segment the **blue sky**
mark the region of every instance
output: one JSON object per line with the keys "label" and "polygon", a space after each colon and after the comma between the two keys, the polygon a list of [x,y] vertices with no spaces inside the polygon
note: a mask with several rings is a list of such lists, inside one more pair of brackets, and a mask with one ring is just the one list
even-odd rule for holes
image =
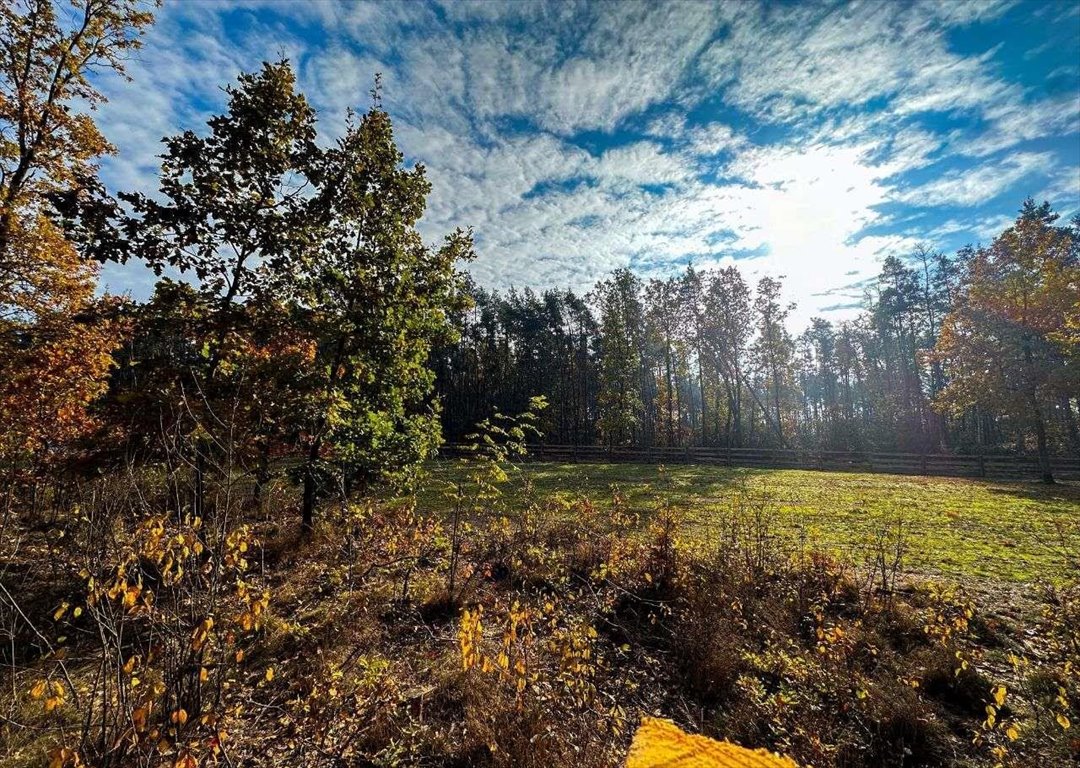
{"label": "blue sky", "polygon": [[[587,288],[617,267],[630,266],[646,277],[668,275],[687,265],[739,265],[748,279],[782,274],[798,326],[815,315],[838,319],[851,315],[885,255],[905,255],[919,242],[946,250],[988,240],[1008,223],[1026,195],[1048,200],[1066,217],[1080,209],[1080,3],[1068,1],[782,3],[482,2],[350,2],[166,0],[139,56],[128,66],[132,82],[104,81],[109,101],[96,116],[120,154],[103,162],[103,176],[111,188],[154,190],[160,137],[188,128],[200,130],[207,116],[224,105],[221,87],[266,59],[289,56],[328,136],[340,132],[346,107],[366,108],[374,72],[384,75],[384,101],[407,159],[425,163],[433,189],[421,231],[433,241],[460,224],[476,229],[478,259],[468,268],[483,285]],[[137,265],[107,268],[102,278],[110,290],[146,296],[153,276]]]}

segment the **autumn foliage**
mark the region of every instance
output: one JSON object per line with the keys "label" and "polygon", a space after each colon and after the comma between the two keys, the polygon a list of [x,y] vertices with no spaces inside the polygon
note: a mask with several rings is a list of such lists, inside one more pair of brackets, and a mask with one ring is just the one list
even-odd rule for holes
{"label": "autumn foliage", "polygon": [[1049,414],[1056,409],[1070,410],[1069,400],[1080,388],[1077,340],[1072,332],[1080,309],[1080,230],[1060,227],[1048,205],[1038,206],[1028,200],[1015,224],[997,237],[989,247],[976,250],[969,261],[952,311],[945,317],[933,358],[947,365],[951,379],[937,400],[940,407],[957,411],[977,406],[990,412],[1009,414],[1034,434],[1045,480],[1053,480],[1049,465]]}
{"label": "autumn foliage", "polygon": [[[566,490],[540,493],[520,466],[547,428],[601,443],[807,445],[873,439],[902,422],[927,446],[957,434],[992,428],[1024,445],[1033,438],[1049,481],[1049,452],[1074,442],[1080,326],[1077,231],[1031,201],[993,244],[941,262],[922,284],[898,258],[885,261],[879,294],[861,325],[836,330],[822,320],[793,339],[779,281],[765,277],[751,290],[734,267],[644,283],[627,269],[600,283],[588,301],[571,294],[491,296],[459,272],[473,254],[472,231],[460,228],[429,244],[419,230],[431,183],[401,152],[376,78],[367,110],[344,116],[337,138],[327,139],[289,61],[269,62],[226,87],[223,112],[165,139],[156,191],[109,190],[96,178],[98,158],[113,151],[86,108],[101,102],[93,72],[120,72],[151,19],[151,5],[133,0],[15,0],[0,4],[0,474],[0,765],[63,768],[428,765],[527,766],[931,766],[957,762],[1057,765],[1080,757],[1071,729],[1080,713],[1080,587],[1066,578],[1040,586],[1036,611],[1010,624],[984,614],[987,585],[942,583],[905,570],[903,525],[875,532],[859,555],[842,555],[778,528],[776,510],[793,502],[733,483],[709,519],[678,505],[679,487],[655,469],[663,503],[649,508],[612,486],[603,500]],[[137,301],[97,294],[101,263],[145,264],[158,275],[151,297]],[[437,461],[445,423],[463,440],[460,461]],[[1060,546],[1068,574],[1080,567],[1064,529]]]}
{"label": "autumn foliage", "polygon": [[88,113],[71,107],[75,101],[92,106],[103,99],[88,78],[92,69],[104,66],[122,72],[122,58],[140,45],[140,32],[151,20],[150,12],[131,0],[73,3],[73,15],[50,0],[20,0],[0,7],[0,43],[4,53],[0,69],[0,365],[0,463],[6,471],[9,488],[17,481],[36,480],[47,467],[54,469],[68,458],[66,452],[95,426],[88,406],[102,394],[121,326],[109,320],[110,303],[95,300],[97,268],[83,258],[50,219],[50,196],[72,192],[95,171],[95,159],[112,150]]}
{"label": "autumn foliage", "polygon": [[43,216],[35,216],[26,225],[19,221],[8,243],[12,258],[29,267],[24,279],[8,284],[0,349],[0,419],[5,426],[0,442],[0,463],[9,470],[8,482],[26,479],[25,473],[61,468],[80,439],[89,436],[97,423],[89,408],[106,390],[106,376],[114,364],[112,353],[119,343],[120,323],[106,318],[111,303],[94,299],[96,268],[82,261],[73,248]]}

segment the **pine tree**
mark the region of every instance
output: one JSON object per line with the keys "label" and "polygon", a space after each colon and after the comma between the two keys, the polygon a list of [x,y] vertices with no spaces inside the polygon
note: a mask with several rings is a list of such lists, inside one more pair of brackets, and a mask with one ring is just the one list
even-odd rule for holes
{"label": "pine tree", "polygon": [[597,285],[594,295],[600,318],[600,384],[598,429],[605,444],[612,446],[630,444],[641,425],[643,402],[641,391],[643,361],[642,356],[643,311],[640,299],[640,281],[628,270],[617,270],[612,278]]}

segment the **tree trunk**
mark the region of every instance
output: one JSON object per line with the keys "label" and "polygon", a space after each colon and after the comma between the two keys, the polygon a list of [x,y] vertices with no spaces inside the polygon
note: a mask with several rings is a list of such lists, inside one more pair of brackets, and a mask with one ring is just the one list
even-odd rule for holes
{"label": "tree trunk", "polygon": [[308,535],[312,533],[313,529],[314,511],[317,500],[317,489],[315,473],[315,463],[318,459],[320,447],[319,441],[314,441],[310,449],[307,466],[304,473],[302,506],[301,511],[301,530],[303,534]]}
{"label": "tree trunk", "polygon": [[1069,438],[1069,443],[1072,451],[1077,454],[1080,454],[1080,430],[1078,430],[1077,422],[1073,412],[1071,399],[1067,396],[1064,396],[1061,403],[1066,428]]}
{"label": "tree trunk", "polygon": [[265,440],[260,443],[255,476],[255,482],[252,495],[252,501],[255,507],[261,508],[263,500],[263,491],[270,478],[269,465],[269,440]]}
{"label": "tree trunk", "polygon": [[1034,425],[1036,433],[1038,454],[1042,482],[1049,484],[1053,484],[1055,482],[1050,465],[1046,431],[1045,425],[1041,411],[1037,403],[1033,400]]}
{"label": "tree trunk", "polygon": [[670,340],[665,336],[665,374],[667,389],[667,426],[666,430],[668,447],[674,445],[674,436],[673,432],[674,424],[673,408],[675,395],[673,388],[672,369],[672,357]]}
{"label": "tree trunk", "polygon": [[1029,384],[1029,390],[1028,395],[1036,433],[1038,456],[1043,483],[1054,484],[1054,480],[1050,465],[1045,420],[1040,407],[1036,388],[1034,382],[1035,378],[1032,374],[1033,368],[1033,357],[1029,338],[1025,337],[1024,342],[1024,352]]}
{"label": "tree trunk", "polygon": [[781,442],[781,447],[784,447],[784,438],[781,417],[780,394],[780,386],[777,367],[774,362],[772,368],[774,408],[776,423],[776,430]]}
{"label": "tree trunk", "polygon": [[699,389],[701,404],[700,413],[701,423],[699,444],[703,446],[707,444],[707,401],[702,348],[700,341],[697,348]]}

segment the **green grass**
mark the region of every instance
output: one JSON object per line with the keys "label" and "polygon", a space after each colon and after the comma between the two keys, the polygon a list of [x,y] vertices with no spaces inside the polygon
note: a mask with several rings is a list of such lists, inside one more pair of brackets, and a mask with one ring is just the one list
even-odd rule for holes
{"label": "green grass", "polygon": [[[664,504],[679,512],[691,536],[708,537],[738,494],[748,492],[768,498],[777,530],[792,542],[861,562],[871,555],[878,534],[902,526],[906,569],[932,576],[979,581],[1029,583],[1041,579],[1054,581],[1063,577],[1063,547],[1080,550],[1080,486],[1072,484],[1049,485],[860,473],[833,473],[796,470],[735,469],[698,465],[658,466],[634,464],[575,464],[523,463],[519,477],[531,478],[536,494],[563,493],[584,495],[599,505],[610,504],[614,487],[645,520]],[[458,476],[463,470],[451,462],[436,462],[420,499],[421,508],[436,509],[442,504],[439,481]],[[518,483],[508,488],[508,508],[512,509]]]}

